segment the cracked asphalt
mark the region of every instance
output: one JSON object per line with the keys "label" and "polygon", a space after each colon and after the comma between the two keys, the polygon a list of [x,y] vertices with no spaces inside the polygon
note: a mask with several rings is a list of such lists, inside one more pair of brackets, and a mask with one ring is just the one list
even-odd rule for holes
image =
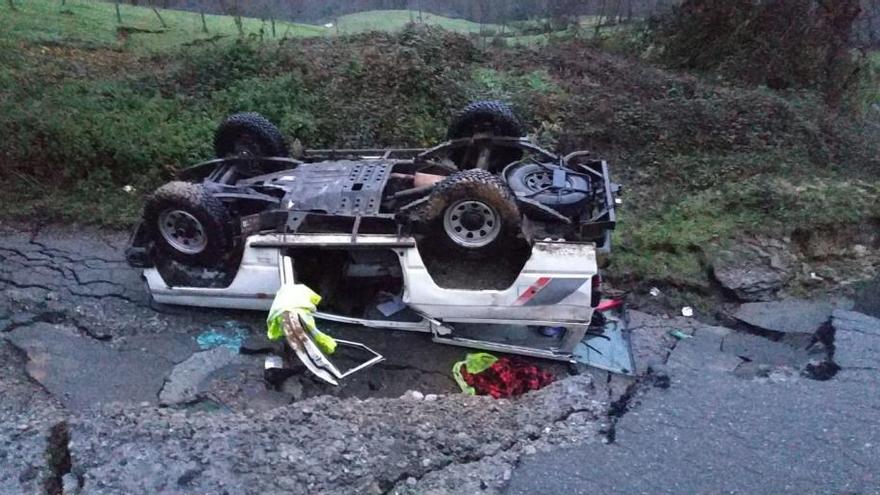
{"label": "cracked asphalt", "polygon": [[[301,374],[269,389],[262,378],[262,355],[273,347],[262,335],[264,314],[151,305],[138,274],[122,261],[125,233],[57,227],[31,231],[0,227],[0,494],[261,493],[701,493],[876,492],[880,490],[877,422],[880,409],[877,370],[880,364],[880,322],[868,314],[832,308],[824,342],[807,346],[803,338],[788,339],[703,324],[696,320],[632,312],[633,342],[640,378],[634,379],[542,362],[558,379],[552,385],[513,401],[458,395],[448,370],[467,350],[432,344],[426,336],[335,325],[326,329],[332,334],[367,342],[389,360],[333,390]],[[208,331],[244,338],[240,353],[224,347],[201,349],[196,338]],[[807,370],[832,359],[842,369],[826,382],[808,378]],[[871,313],[873,303],[867,295],[856,301],[855,310]]]}
{"label": "cracked asphalt", "polygon": [[[661,372],[670,377],[668,388],[644,387],[630,405],[631,410],[616,423],[614,443],[608,445],[587,443],[525,458],[514,473],[505,493],[629,494],[702,493],[877,493],[880,489],[880,429],[875,427],[880,416],[880,320],[859,313],[837,310],[832,315],[835,337],[834,361],[842,368],[831,380],[821,381],[806,378],[789,366],[765,366],[762,370],[724,350],[723,342],[734,335],[733,330],[717,327],[697,328],[692,338],[678,342]],[[743,374],[743,367],[753,370]]]}

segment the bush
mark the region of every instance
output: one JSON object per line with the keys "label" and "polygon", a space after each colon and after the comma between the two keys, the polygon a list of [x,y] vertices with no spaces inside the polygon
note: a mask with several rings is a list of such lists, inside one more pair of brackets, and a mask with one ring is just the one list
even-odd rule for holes
{"label": "bush", "polygon": [[822,91],[829,103],[836,105],[841,102],[848,91],[856,85],[862,62],[851,51],[854,24],[860,13],[859,0],[839,0],[832,2],[820,0],[684,0],[681,5],[653,24],[653,40],[661,49],[660,58],[672,67],[716,72],[728,78],[756,85],[765,85],[773,89],[809,88]]}
{"label": "bush", "polygon": [[469,72],[476,50],[465,38],[440,31],[415,27],[396,35],[376,34],[339,39],[273,44],[242,40],[143,60],[144,69],[124,77],[83,80],[63,76],[54,84],[33,85],[33,81],[46,81],[46,74],[15,66],[0,71],[0,81],[9,83],[0,90],[0,133],[16,138],[3,143],[1,176],[73,183],[99,176],[117,185],[141,183],[145,186],[167,180],[175,170],[211,156],[210,145],[214,127],[226,114],[242,111],[259,111],[278,124],[284,134],[312,147],[424,145],[442,138],[450,114],[465,103]]}

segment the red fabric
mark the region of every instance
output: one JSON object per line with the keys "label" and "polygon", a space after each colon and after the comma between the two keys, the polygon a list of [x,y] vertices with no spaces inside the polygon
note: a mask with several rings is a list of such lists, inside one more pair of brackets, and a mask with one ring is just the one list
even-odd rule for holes
{"label": "red fabric", "polygon": [[494,399],[515,397],[531,390],[537,390],[553,382],[553,375],[521,360],[514,358],[502,357],[490,367],[478,374],[471,374],[467,372],[466,367],[461,368],[462,377],[466,383],[475,389],[478,395],[491,395]]}

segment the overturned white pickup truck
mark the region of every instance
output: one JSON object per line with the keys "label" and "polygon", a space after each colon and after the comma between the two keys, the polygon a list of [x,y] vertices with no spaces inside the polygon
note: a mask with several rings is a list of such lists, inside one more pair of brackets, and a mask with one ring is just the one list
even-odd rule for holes
{"label": "overturned white pickup truck", "polygon": [[484,101],[470,104],[451,124],[447,141],[429,149],[303,150],[291,157],[278,129],[258,114],[236,114],[227,119],[216,132],[215,147],[218,158],[184,170],[175,181],[160,187],[147,201],[143,219],[134,232],[127,254],[130,265],[143,268],[150,293],[158,303],[258,310],[268,309],[281,282],[306,284],[324,297],[318,318],[379,328],[427,332],[438,342],[594,365],[612,371],[628,373],[633,369],[627,333],[620,319],[595,312],[601,301],[597,254],[610,250],[610,232],[614,228],[617,186],[611,182],[607,163],[581,151],[561,156],[531,144],[511,110],[501,103]]}

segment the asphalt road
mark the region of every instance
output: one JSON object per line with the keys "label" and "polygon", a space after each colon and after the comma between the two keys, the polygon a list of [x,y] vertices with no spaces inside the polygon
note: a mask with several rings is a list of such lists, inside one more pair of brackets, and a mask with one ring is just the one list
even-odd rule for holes
{"label": "asphalt road", "polygon": [[[333,326],[332,334],[365,341],[385,354],[389,361],[334,390],[299,375],[277,390],[265,386],[261,366],[265,349],[263,313],[152,306],[137,273],[122,261],[125,233],[63,228],[23,231],[0,226],[0,493],[126,494],[131,493],[682,493],[875,493],[880,491],[880,431],[875,427],[880,419],[880,322],[858,312],[837,311],[833,317],[835,361],[843,369],[827,382],[800,376],[809,361],[825,359],[826,353],[799,347],[804,339],[773,340],[691,320],[632,312],[634,352],[641,378],[637,381],[588,370],[574,377],[546,362],[541,365],[557,370],[557,383],[514,402],[458,395],[448,369],[466,350],[432,344],[425,336]],[[246,355],[222,347],[201,349],[198,338],[207,331],[242,337]],[[855,302],[855,310],[877,315],[877,283],[865,285]]]}
{"label": "asphalt road", "polygon": [[[265,313],[159,306],[150,303],[138,273],[123,262],[126,233],[88,229],[58,228],[27,231],[0,226],[0,491],[4,495],[43,493],[88,494],[173,493],[378,493],[471,492],[485,489],[496,493],[506,483],[523,446],[559,445],[573,438],[600,441],[609,401],[626,388],[627,382],[599,373],[569,378],[568,367],[542,362],[560,381],[518,402],[460,395],[449,371],[467,350],[434,344],[426,335],[339,326],[323,326],[332,335],[365,342],[386,356],[386,362],[346,380],[342,387],[332,388],[303,374],[290,377],[279,390],[267,386],[262,375],[263,353],[272,346],[265,340]],[[222,346],[203,350],[199,340],[207,331],[241,341],[242,353]]]}
{"label": "asphalt road", "polygon": [[880,396],[880,320],[840,310],[832,320],[836,329],[835,361],[843,368],[832,380],[820,381],[804,378],[788,368],[764,369],[759,375],[736,373],[741,364],[719,348],[725,329],[696,331],[694,338],[682,341],[674,348],[665,371],[672,378],[669,388],[647,388],[618,423],[613,444],[589,443],[526,457],[515,470],[506,494],[562,493],[577,494],[746,493],[750,494],[815,493],[877,493],[880,489]]}

